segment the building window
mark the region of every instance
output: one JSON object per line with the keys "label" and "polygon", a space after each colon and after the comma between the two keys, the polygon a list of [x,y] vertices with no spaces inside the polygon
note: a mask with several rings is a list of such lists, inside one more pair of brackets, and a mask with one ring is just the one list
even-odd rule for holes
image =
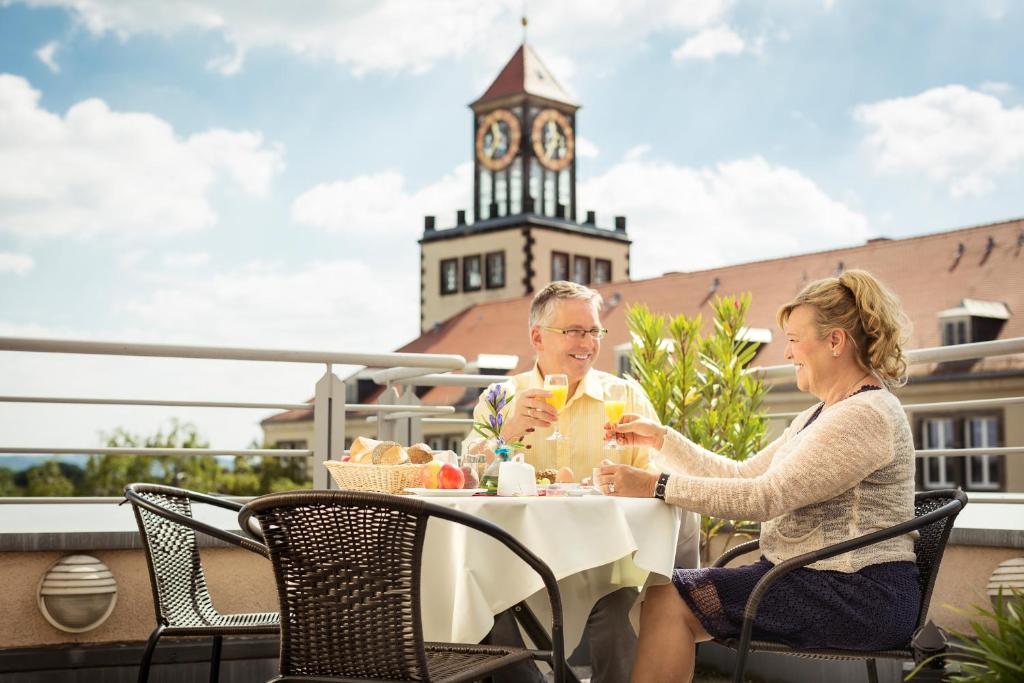
{"label": "building window", "polygon": [[611,282],[612,278],[612,264],[610,260],[604,259],[595,259],[594,264],[594,277],[593,281],[595,285]]}
{"label": "building window", "polygon": [[551,271],[551,281],[569,280],[569,258],[568,254],[560,252],[552,252]]}
{"label": "building window", "polygon": [[[950,418],[931,418],[922,421],[922,450],[955,448],[954,441],[954,420]],[[955,479],[954,466],[954,459],[943,456],[924,457],[923,470],[923,483],[925,489],[951,488]]]}
{"label": "building window", "polygon": [[[966,471],[967,487],[973,490],[1000,490],[999,466],[1002,456],[979,455],[981,456],[967,456]],[[997,417],[971,417],[965,421],[965,448],[999,448],[998,421]]]}
{"label": "building window", "polygon": [[283,440],[277,441],[272,448],[278,449],[299,450],[303,450],[307,449],[307,440]]}
{"label": "building window", "polygon": [[968,343],[971,341],[969,320],[964,317],[959,319],[948,319],[943,321],[942,326],[942,341],[943,345],[955,345]]}
{"label": "building window", "polygon": [[443,259],[440,264],[440,290],[442,295],[452,294],[458,292],[458,259]]}
{"label": "building window", "polygon": [[486,288],[491,289],[503,288],[505,284],[505,251],[487,253],[486,258]]}
{"label": "building window", "polygon": [[463,291],[476,291],[481,289],[482,285],[482,276],[481,255],[463,257]]}
{"label": "building window", "polygon": [[576,255],[573,260],[573,282],[583,285],[589,285],[591,281],[591,262],[589,257]]}

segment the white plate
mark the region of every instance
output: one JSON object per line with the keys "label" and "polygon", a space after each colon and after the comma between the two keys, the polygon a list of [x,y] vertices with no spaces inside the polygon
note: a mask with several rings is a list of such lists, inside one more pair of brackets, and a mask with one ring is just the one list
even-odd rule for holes
{"label": "white plate", "polygon": [[469,489],[440,489],[418,488],[406,488],[405,491],[421,496],[428,497],[464,497],[471,496],[478,493],[484,493],[488,490],[481,488]]}

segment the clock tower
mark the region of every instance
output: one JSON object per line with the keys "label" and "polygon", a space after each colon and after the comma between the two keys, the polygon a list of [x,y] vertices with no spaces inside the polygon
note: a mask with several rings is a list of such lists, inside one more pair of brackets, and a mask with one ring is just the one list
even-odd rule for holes
{"label": "clock tower", "polygon": [[629,278],[629,240],[624,216],[615,217],[615,229],[598,227],[593,210],[577,223],[576,156],[577,104],[562,87],[532,49],[524,41],[483,95],[471,103],[474,170],[472,220],[467,221],[466,210],[457,211],[456,226],[438,230],[434,216],[425,217],[421,248],[421,331],[427,332],[473,304],[528,295],[555,280],[569,280],[590,286]]}
{"label": "clock tower", "polygon": [[478,220],[524,213],[576,220],[576,196],[575,116],[579,107],[561,87],[530,46],[523,43],[486,92],[472,104],[475,137],[474,214]]}

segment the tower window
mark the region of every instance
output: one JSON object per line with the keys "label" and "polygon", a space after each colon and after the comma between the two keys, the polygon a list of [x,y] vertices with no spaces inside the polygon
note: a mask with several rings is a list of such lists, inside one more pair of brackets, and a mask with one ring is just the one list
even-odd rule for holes
{"label": "tower window", "polygon": [[487,289],[492,289],[503,288],[505,285],[505,251],[486,253],[486,260],[485,264],[486,268],[486,285]]}
{"label": "tower window", "polygon": [[610,260],[604,259],[595,259],[594,264],[594,284],[601,284],[611,282],[612,278],[612,264]]}
{"label": "tower window", "polygon": [[458,259],[443,259],[440,264],[440,291],[442,295],[452,294],[458,292]]}
{"label": "tower window", "polygon": [[552,252],[551,271],[551,281],[565,280],[569,280],[569,255],[562,252]]}
{"label": "tower window", "polygon": [[591,261],[589,257],[576,255],[573,260],[573,282],[583,285],[589,285],[591,281]]}
{"label": "tower window", "polygon": [[481,289],[482,285],[482,267],[480,254],[463,257],[463,291],[476,291]]}

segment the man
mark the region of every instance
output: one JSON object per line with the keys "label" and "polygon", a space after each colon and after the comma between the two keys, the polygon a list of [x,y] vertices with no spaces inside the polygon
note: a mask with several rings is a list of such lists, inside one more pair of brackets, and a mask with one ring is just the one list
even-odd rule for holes
{"label": "man", "polygon": [[[625,412],[655,417],[654,409],[638,385],[593,368],[606,332],[600,322],[601,296],[594,290],[571,282],[555,281],[534,295],[529,314],[529,335],[537,357],[534,369],[508,379],[505,386],[516,396],[505,414],[502,436],[506,442],[519,441],[526,445],[525,458],[538,469],[570,467],[578,480],[588,476],[605,458],[642,468],[648,467],[648,448],[634,447],[612,450],[603,449],[603,425],[607,422],[603,407],[604,387],[611,383],[626,385]],[[592,610],[587,626],[593,672],[592,683],[614,683],[628,681],[637,639],[627,616],[638,594],[634,588],[623,588],[601,599]],[[545,401],[544,378],[550,374],[565,374],[568,378],[568,400],[560,415]],[[507,612],[497,616],[490,638],[495,643],[516,644],[519,637],[514,618]],[[510,681],[542,680],[535,666],[527,662],[526,668],[510,669]],[[483,438],[473,435],[464,442],[465,453],[480,448]],[[489,414],[482,397],[474,412],[474,420],[485,421]],[[556,422],[567,440],[547,441]],[[695,558],[684,566],[697,566]]]}

